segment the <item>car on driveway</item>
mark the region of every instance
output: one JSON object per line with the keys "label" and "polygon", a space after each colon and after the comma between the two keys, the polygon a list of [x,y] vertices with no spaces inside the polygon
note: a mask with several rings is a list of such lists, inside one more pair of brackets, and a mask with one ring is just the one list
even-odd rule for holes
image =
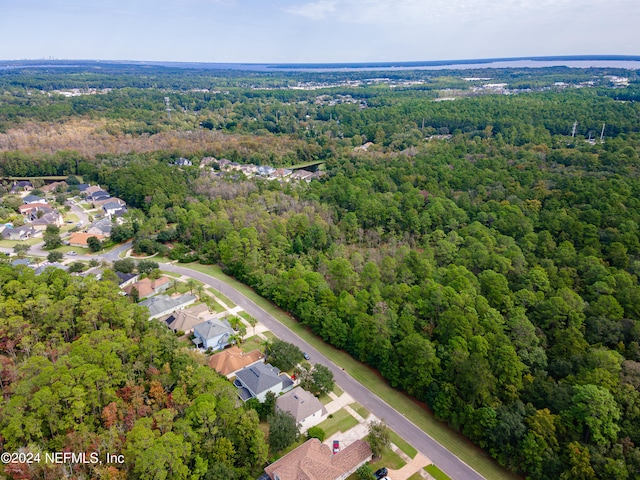
{"label": "car on driveway", "polygon": [[380,480],[387,476],[388,471],[386,467],[381,467],[383,468],[378,469],[374,474],[377,480],[378,479]]}
{"label": "car on driveway", "polygon": [[340,450],[339,440],[334,440],[333,443],[333,454],[337,454]]}

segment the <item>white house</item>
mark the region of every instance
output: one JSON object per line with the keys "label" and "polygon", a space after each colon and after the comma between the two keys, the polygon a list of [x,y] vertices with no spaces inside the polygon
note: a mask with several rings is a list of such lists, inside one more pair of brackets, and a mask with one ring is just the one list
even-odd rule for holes
{"label": "white house", "polygon": [[328,412],[324,405],[313,395],[305,390],[301,387],[297,387],[292,390],[278,397],[276,401],[276,408],[281,411],[290,413],[294,418],[299,427],[301,433],[306,432],[309,428],[318,424],[328,417]]}
{"label": "white house", "polygon": [[193,341],[198,347],[215,350],[219,350],[228,345],[229,338],[235,333],[226,319],[221,320],[215,319],[210,319],[194,326],[193,331],[194,337]]}

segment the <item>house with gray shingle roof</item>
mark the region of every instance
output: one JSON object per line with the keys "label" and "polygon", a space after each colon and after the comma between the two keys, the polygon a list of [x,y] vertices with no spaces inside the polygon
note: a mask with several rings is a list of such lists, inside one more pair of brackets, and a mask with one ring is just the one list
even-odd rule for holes
{"label": "house with gray shingle roof", "polygon": [[147,307],[150,314],[149,319],[157,318],[172,312],[180,308],[183,308],[195,302],[196,298],[194,295],[186,294],[176,298],[173,298],[166,295],[160,295],[149,298],[139,303],[139,305]]}
{"label": "house with gray shingle roof", "polygon": [[194,326],[193,331],[194,337],[193,341],[196,346],[207,349],[220,350],[229,344],[229,338],[235,333],[226,319],[221,320],[215,319],[210,319]]}
{"label": "house with gray shingle roof", "polygon": [[293,386],[293,382],[288,376],[281,374],[279,369],[269,364],[257,363],[241,370],[236,373],[234,384],[238,389],[238,394],[243,401],[247,401],[251,398],[257,398],[260,402],[264,402],[267,393],[271,392],[277,395],[282,392],[290,390]]}
{"label": "house with gray shingle roof", "polygon": [[276,409],[281,411],[290,413],[294,418],[299,427],[301,433],[305,432],[311,427],[321,422],[327,418],[328,412],[323,404],[314,395],[300,387],[297,387],[292,390],[278,397],[276,401]]}

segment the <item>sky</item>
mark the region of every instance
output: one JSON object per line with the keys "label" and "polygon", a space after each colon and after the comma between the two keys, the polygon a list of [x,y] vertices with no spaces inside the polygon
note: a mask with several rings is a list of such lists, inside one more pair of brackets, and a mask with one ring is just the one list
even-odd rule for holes
{"label": "sky", "polygon": [[246,63],[324,63],[420,61],[565,55],[640,55],[640,0],[0,0],[0,59],[82,59]]}

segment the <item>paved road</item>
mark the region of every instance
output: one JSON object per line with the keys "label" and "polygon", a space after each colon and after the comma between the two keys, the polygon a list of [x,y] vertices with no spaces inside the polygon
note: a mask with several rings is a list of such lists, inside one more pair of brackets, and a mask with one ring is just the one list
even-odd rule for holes
{"label": "paved road", "polygon": [[402,437],[422,453],[431,459],[438,467],[454,480],[480,480],[484,478],[398,412],[357,381],[300,337],[291,331],[272,316],[242,294],[227,284],[211,276],[187,268],[169,264],[159,264],[162,270],[189,276],[211,286],[222,293],[262,323],[279,338],[297,346],[309,354],[313,363],[320,363],[330,368],[334,375],[337,384],[345,391],[377,417],[384,419],[392,430],[400,433]]}

